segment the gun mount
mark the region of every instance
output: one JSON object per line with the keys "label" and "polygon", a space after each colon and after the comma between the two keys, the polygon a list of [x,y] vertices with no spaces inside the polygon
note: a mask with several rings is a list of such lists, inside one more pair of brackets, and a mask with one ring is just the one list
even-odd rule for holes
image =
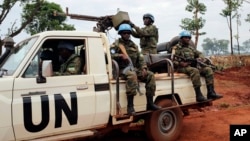
{"label": "gun mount", "polygon": [[54,12],[54,16],[60,15],[63,16],[68,16],[72,19],[82,20],[89,21],[93,21],[97,22],[96,25],[96,27],[93,27],[93,31],[99,32],[103,32],[105,33],[113,27],[117,30],[120,24],[125,23],[131,22],[130,21],[130,20],[127,12],[120,11],[115,15],[109,15],[97,17],[95,16],[84,15],[76,14],[72,14],[67,11],[69,11],[67,7],[66,9],[66,13],[59,13],[55,11]]}

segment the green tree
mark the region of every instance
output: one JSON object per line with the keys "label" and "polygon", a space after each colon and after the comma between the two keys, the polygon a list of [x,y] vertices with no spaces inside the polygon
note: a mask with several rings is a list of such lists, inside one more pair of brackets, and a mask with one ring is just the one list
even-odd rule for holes
{"label": "green tree", "polygon": [[217,50],[217,54],[227,54],[228,53],[227,48],[228,50],[229,40],[221,39],[219,40],[217,40],[216,46]]}
{"label": "green tree", "polygon": [[214,38],[213,39],[207,38],[205,39],[204,39],[202,44],[203,50],[203,52],[207,55],[211,55],[226,54],[229,52],[227,50],[229,42],[228,40],[223,40],[225,39],[218,40]]}
{"label": "green tree", "polygon": [[233,47],[234,51],[239,51],[239,54],[243,54],[246,53],[246,50],[243,46],[239,45],[238,47],[238,44],[235,44]]}
{"label": "green tree", "polygon": [[[8,31],[7,33],[2,33],[0,34],[5,34],[3,35],[13,37],[19,34],[27,25],[28,24],[33,20],[34,14],[35,16],[38,12],[43,2],[42,0],[2,0],[2,1],[0,4],[0,27],[5,20],[8,16],[10,12],[13,8],[14,6],[18,4],[22,7],[26,4],[29,3],[34,3],[36,8],[36,9],[32,10],[30,15],[26,17],[26,20],[22,20],[21,24],[19,25],[17,25],[15,17],[13,17],[13,22],[9,24]],[[3,39],[0,39],[0,56],[2,52]]]}
{"label": "green tree", "polygon": [[[245,21],[250,23],[250,14],[247,14],[247,19],[246,17]],[[250,29],[249,30],[250,32]]]}
{"label": "green tree", "polygon": [[206,20],[201,17],[199,17],[199,13],[200,14],[204,15],[206,11],[207,10],[205,5],[203,3],[199,3],[199,0],[187,0],[188,4],[186,7],[186,11],[191,12],[194,14],[192,19],[190,18],[186,18],[182,19],[182,25],[180,25],[180,27],[186,30],[192,31],[191,32],[194,36],[195,34],[195,39],[194,44],[195,48],[197,48],[198,40],[200,35],[203,35],[207,33],[203,32],[199,32],[199,30],[203,28]]}
{"label": "green tree", "polygon": [[[41,7],[39,13],[37,13],[34,17],[33,21],[29,23],[25,29],[27,33],[29,33],[32,35],[40,32],[52,30],[75,30],[74,26],[73,25],[69,25],[63,22],[66,20],[66,15],[55,16],[54,13],[56,11],[60,13],[63,13],[63,11],[60,6],[60,5],[57,4],[52,2],[52,3],[45,1]],[[26,5],[23,10],[23,14],[22,16],[25,21],[27,19],[25,18],[32,14],[31,12],[36,8],[35,5],[36,4],[31,3]]]}
{"label": "green tree", "polygon": [[213,39],[207,38],[206,37],[203,41],[202,45],[201,45],[203,49],[203,51],[205,55],[209,55],[214,54],[213,49],[215,47]]}
{"label": "green tree", "polygon": [[[223,0],[226,5],[225,9],[222,10],[222,13],[219,14],[221,15],[227,19],[227,21],[230,33],[230,42],[231,52],[232,56],[234,54],[233,51],[233,37],[232,32],[233,34],[232,29],[232,19],[236,17],[238,13],[238,10],[241,6],[243,2],[243,0]],[[239,37],[239,35],[237,35],[236,38],[237,40]]]}
{"label": "green tree", "polygon": [[247,14],[247,19],[246,17],[245,21],[250,22],[250,14]]}
{"label": "green tree", "polygon": [[236,16],[236,28],[237,26],[236,30],[237,34],[235,35],[234,36],[236,40],[237,44],[236,46],[237,48],[238,54],[240,54],[240,50],[239,39],[240,38],[239,33],[239,26],[241,25],[241,21],[240,20],[241,14],[238,13],[238,11],[237,9],[235,14]]}
{"label": "green tree", "polygon": [[243,47],[248,54],[250,51],[250,39],[247,40],[243,42]]}

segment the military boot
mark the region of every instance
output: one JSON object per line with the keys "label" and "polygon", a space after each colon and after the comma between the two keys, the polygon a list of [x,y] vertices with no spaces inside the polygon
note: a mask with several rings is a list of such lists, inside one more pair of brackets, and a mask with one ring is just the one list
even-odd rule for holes
{"label": "military boot", "polygon": [[158,106],[153,103],[153,96],[146,96],[147,100],[147,111],[150,110],[154,110],[152,111],[159,110],[161,107]]}
{"label": "military boot", "polygon": [[224,97],[223,96],[219,94],[216,94],[215,90],[214,92],[214,85],[212,84],[208,85],[207,86],[207,98],[210,99],[216,99]]}
{"label": "military boot", "polygon": [[131,96],[127,96],[127,103],[128,101],[127,108],[127,114],[131,116],[134,116],[136,114],[134,108],[133,99],[134,101],[134,97],[132,94]]}
{"label": "military boot", "polygon": [[198,88],[193,88],[195,89],[196,99],[197,102],[202,102],[207,100],[202,94],[200,88],[201,87],[196,87]]}

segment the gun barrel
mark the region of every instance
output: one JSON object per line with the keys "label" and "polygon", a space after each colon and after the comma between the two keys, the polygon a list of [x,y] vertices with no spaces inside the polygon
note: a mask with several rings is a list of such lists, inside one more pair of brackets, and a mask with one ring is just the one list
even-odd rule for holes
{"label": "gun barrel", "polygon": [[102,18],[100,17],[86,15],[74,14],[69,14],[69,11],[67,6],[66,9],[66,16],[68,16],[72,19],[82,20],[93,21],[98,21]]}
{"label": "gun barrel", "polygon": [[68,16],[72,19],[83,20],[88,21],[92,21],[97,22],[96,25],[97,26],[93,28],[94,31],[101,32],[105,32],[113,27],[114,27],[117,31],[120,24],[130,22],[129,17],[127,12],[119,11],[116,15],[112,15],[100,16],[99,17],[87,15],[73,14],[69,13],[68,7],[66,7],[66,13],[59,13],[61,12],[54,11],[53,15],[56,16]]}
{"label": "gun barrel", "polygon": [[98,17],[85,15],[71,14],[66,15],[68,16],[72,19],[84,20],[89,21],[98,21],[102,18]]}

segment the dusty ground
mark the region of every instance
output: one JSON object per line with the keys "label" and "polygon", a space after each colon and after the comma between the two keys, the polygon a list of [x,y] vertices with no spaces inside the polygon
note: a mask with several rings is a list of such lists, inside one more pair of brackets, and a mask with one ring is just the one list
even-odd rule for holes
{"label": "dusty ground", "polygon": [[[185,117],[183,126],[182,133],[177,141],[229,141],[229,130],[230,124],[245,124],[250,125],[250,77],[250,66],[247,67],[235,68],[224,70],[224,74],[215,74],[215,87],[216,91],[224,96],[223,98],[213,102],[213,106],[207,107],[203,109],[205,111],[201,112],[196,110],[190,110],[190,115]],[[140,132],[136,132],[125,134],[119,132],[115,132],[111,135],[108,135],[104,138],[99,140],[106,141],[106,140],[113,141],[123,141],[127,140],[134,141],[146,141],[146,135]]]}
{"label": "dusty ground", "polygon": [[224,96],[223,98],[213,102],[213,106],[207,108],[202,112],[192,111],[190,115],[184,118],[183,133],[178,140],[179,141],[229,141],[229,130],[230,124],[245,124],[250,125],[250,66],[247,67],[227,69],[223,75],[215,74],[215,81],[216,91]]}

